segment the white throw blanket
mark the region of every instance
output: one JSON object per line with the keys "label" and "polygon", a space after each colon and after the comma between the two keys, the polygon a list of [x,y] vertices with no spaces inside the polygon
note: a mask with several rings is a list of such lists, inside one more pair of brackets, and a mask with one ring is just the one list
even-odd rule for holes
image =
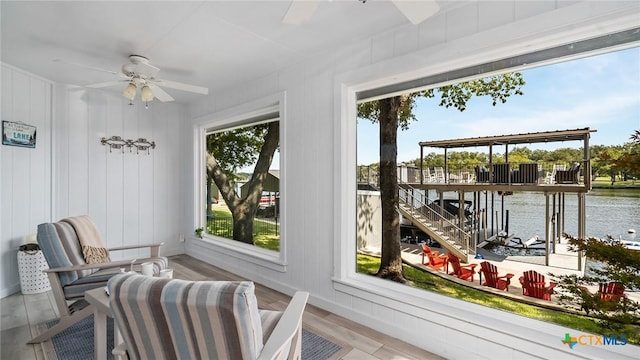
{"label": "white throw blanket", "polygon": [[71,217],[61,220],[70,224],[71,224],[75,231],[79,240],[84,258],[87,264],[92,264],[109,262],[109,253],[108,248],[104,247],[104,243],[98,230],[92,220],[87,216],[80,216],[76,217]]}

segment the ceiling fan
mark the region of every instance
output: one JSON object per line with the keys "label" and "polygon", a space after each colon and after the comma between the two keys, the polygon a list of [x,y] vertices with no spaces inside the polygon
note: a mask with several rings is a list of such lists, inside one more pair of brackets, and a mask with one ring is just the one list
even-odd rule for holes
{"label": "ceiling fan", "polygon": [[[406,18],[415,25],[419,24],[439,11],[440,7],[435,0],[414,0],[410,1],[404,0],[390,0]],[[287,12],[282,19],[283,24],[298,25],[309,22],[318,7],[320,0],[292,0]],[[364,4],[368,0],[357,0]]]}
{"label": "ceiling fan", "polygon": [[89,68],[108,72],[119,77],[119,80],[116,80],[88,85],[86,87],[95,88],[100,88],[123,84],[127,84],[122,95],[132,101],[135,97],[138,89],[140,89],[140,97],[145,103],[151,101],[155,98],[162,102],[174,101],[174,98],[165,91],[162,87],[206,95],[208,94],[208,88],[176,82],[155,78],[160,69],[152,65],[146,57],[138,55],[129,55],[130,63],[123,64],[120,72],[109,71],[87,66],[83,66]]}

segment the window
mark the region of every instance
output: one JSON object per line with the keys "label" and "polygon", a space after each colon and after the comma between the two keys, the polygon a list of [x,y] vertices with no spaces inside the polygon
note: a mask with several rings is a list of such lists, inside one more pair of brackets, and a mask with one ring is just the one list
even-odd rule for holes
{"label": "window", "polygon": [[[460,69],[451,68],[441,74],[431,75],[413,80],[406,76],[403,83],[385,83],[390,77],[388,73],[380,75],[380,82],[372,86],[375,81],[363,82],[363,78],[371,75],[371,69],[363,69],[362,72],[345,74],[337,80],[343,85],[337,97],[336,113],[343,114],[336,126],[343,135],[338,143],[341,147],[341,160],[336,166],[336,172],[342,178],[335,192],[335,200],[342,206],[336,206],[336,238],[343,241],[335,241],[341,258],[336,269],[335,287],[338,291],[361,297],[363,288],[368,288],[367,296],[380,304],[386,304],[386,298],[400,299],[404,303],[414,305],[419,308],[426,306],[423,297],[437,304],[450,304],[430,294],[420,294],[412,290],[405,290],[393,283],[369,277],[363,277],[357,269],[358,261],[358,251],[372,245],[372,237],[380,233],[380,225],[376,224],[380,207],[379,202],[371,200],[377,195],[376,190],[368,187],[370,181],[376,182],[375,166],[361,167],[357,165],[373,165],[378,161],[374,158],[367,158],[360,151],[360,145],[371,147],[378,135],[377,130],[361,135],[360,123],[368,122],[363,120],[356,121],[358,103],[364,102],[451,83],[455,81],[463,81],[509,71],[522,71],[545,65],[564,66],[567,72],[571,72],[571,63],[558,63],[563,59],[576,59],[596,54],[608,53],[617,50],[630,48],[634,40],[628,40],[624,43],[612,44],[598,42],[608,40],[607,36],[597,39],[593,39],[517,57],[501,60],[488,64],[473,66],[475,58],[462,63],[473,65]],[[424,133],[418,134],[418,138],[408,138],[406,142],[415,148],[414,157],[402,158],[398,148],[398,160],[413,160],[420,155],[417,143],[423,140],[475,137],[480,135],[457,135],[452,132],[455,128],[454,122],[433,125],[452,133],[451,137],[426,138]],[[581,126],[568,124],[550,130],[577,128]],[[410,165],[398,171],[398,176],[410,171]],[[554,87],[548,86],[546,96],[551,99],[554,95],[549,93]],[[555,95],[555,100],[568,100],[565,96]],[[370,151],[376,156],[380,152],[377,146]],[[470,175],[472,171],[468,165],[464,175]],[[578,52],[566,53],[574,49],[582,49]],[[366,219],[374,219],[374,224],[368,223]],[[631,49],[634,53],[637,59],[637,49]],[[518,283],[517,276],[512,282]],[[463,174],[461,166],[459,177]],[[474,283],[478,282],[477,274]],[[620,33],[621,37],[628,34]],[[625,136],[631,135],[630,130]],[[491,69],[489,73],[482,72]],[[438,119],[430,118],[432,122]]]}
{"label": "window", "polygon": [[281,170],[280,153],[281,116],[280,99],[274,103],[272,98],[233,109],[206,119],[201,127],[200,169],[202,182],[197,202],[199,219],[196,226],[196,230],[205,242],[222,246],[233,251],[248,254],[279,263],[284,263],[284,254],[281,250],[282,244],[281,232],[282,216],[280,209],[281,200],[280,183],[282,174]]}

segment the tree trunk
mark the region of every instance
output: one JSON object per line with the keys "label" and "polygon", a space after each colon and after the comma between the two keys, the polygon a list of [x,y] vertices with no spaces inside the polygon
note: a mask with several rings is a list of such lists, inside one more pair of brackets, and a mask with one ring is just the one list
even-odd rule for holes
{"label": "tree trunk", "polygon": [[382,211],[382,245],[381,264],[377,276],[400,282],[406,282],[403,274],[402,261],[400,249],[400,229],[398,209],[399,201],[397,174],[397,147],[398,113],[401,103],[401,96],[380,100],[380,113],[379,117],[380,131],[380,184]]}
{"label": "tree trunk", "polygon": [[233,214],[233,239],[239,241],[250,244],[253,244],[253,228],[255,212],[255,208],[253,209],[245,203],[242,203],[234,208]]}
{"label": "tree trunk", "polygon": [[253,226],[255,214],[261,198],[263,188],[263,184],[267,177],[268,173],[275,151],[278,147],[279,143],[279,122],[275,121],[270,123],[252,176],[248,183],[247,192],[241,200],[238,196],[223,170],[218,164],[216,159],[211,157],[212,176],[224,200],[232,214],[233,220],[233,239],[246,243],[253,244]]}

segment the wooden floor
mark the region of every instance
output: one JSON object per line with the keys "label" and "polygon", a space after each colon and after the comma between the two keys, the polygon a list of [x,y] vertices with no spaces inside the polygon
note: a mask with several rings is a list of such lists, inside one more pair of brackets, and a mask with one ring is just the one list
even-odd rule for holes
{"label": "wooden floor", "polygon": [[[392,337],[385,335],[341,317],[308,304],[303,317],[303,327],[341,346],[342,350],[335,355],[332,359],[421,359],[440,359],[442,358]],[[50,358],[47,353],[50,346],[36,345],[26,345],[27,341],[36,335],[44,322],[58,317],[51,291],[41,294],[23,295],[18,293],[2,299],[0,303],[1,317],[1,350],[0,359],[18,359],[25,360]],[[242,280],[238,276],[185,255],[169,257],[171,267],[174,268],[174,278],[192,280]],[[283,310],[288,302],[290,297],[256,283],[256,295],[261,309]]]}

